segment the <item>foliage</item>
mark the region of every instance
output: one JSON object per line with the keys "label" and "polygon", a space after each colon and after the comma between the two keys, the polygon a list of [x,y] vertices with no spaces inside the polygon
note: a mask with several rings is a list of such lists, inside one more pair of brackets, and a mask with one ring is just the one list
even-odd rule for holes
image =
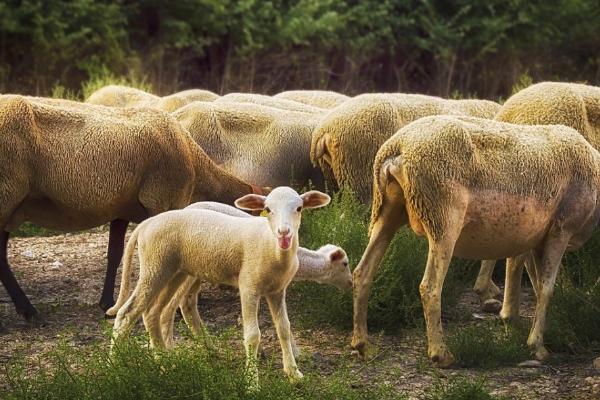
{"label": "foliage", "polygon": [[322,378],[309,373],[300,385],[290,385],[279,367],[273,365],[273,360],[260,364],[259,371],[261,384],[259,391],[248,391],[245,378],[243,352],[236,346],[231,346],[227,333],[215,341],[217,349],[209,350],[202,339],[191,340],[186,346],[178,346],[172,351],[157,353],[149,349],[143,339],[122,341],[116,346],[114,355],[110,355],[106,343],[98,344],[90,348],[82,349],[65,344],[40,360],[40,370],[34,377],[24,371],[25,359],[12,360],[5,368],[5,376],[9,384],[8,388],[0,389],[0,397],[7,400],[28,399],[187,399],[274,399],[291,398],[314,399],[394,399],[400,396],[389,388],[367,389],[353,389],[350,384],[350,375],[345,366],[340,366],[340,370],[331,377]]}
{"label": "foliage", "polygon": [[449,382],[445,383],[438,379],[432,387],[427,392],[425,398],[427,400],[501,400],[507,398],[491,395],[486,389],[482,379],[474,381],[465,377],[460,376],[450,378]]}
{"label": "foliage", "polygon": [[[400,230],[387,251],[375,278],[369,302],[369,324],[375,328],[393,329],[420,324],[422,320],[422,310],[418,288],[423,273],[427,255],[427,242],[405,228]],[[368,219],[370,214],[368,208],[360,203],[352,193],[345,190],[334,195],[331,204],[323,209],[305,213],[300,231],[301,245],[315,249],[329,242],[342,247],[347,251],[352,269],[356,267],[368,242]],[[311,283],[298,284],[291,288],[292,300],[302,304],[298,309],[307,310],[306,315],[299,316],[306,322],[317,324],[325,323],[347,328],[351,325],[352,305],[351,293],[342,293],[330,287]],[[445,309],[450,309],[456,302],[464,286],[464,282],[472,283],[471,276],[476,271],[474,263],[454,260],[446,278],[442,304]]]}
{"label": "foliage", "polygon": [[598,82],[600,63],[600,6],[596,0],[553,0],[542,2],[492,0],[484,2],[469,0],[449,2],[438,0],[365,0],[349,2],[342,0],[275,0],[260,2],[253,0],[181,0],[176,2],[64,0],[8,0],[0,3],[0,92],[15,91],[44,95],[58,82],[71,90],[78,90],[80,82],[108,71],[117,75],[145,76],[160,95],[185,87],[203,87],[219,92],[240,91],[273,92],[290,88],[325,88],[352,93],[371,91],[425,92],[447,96],[456,92],[487,98],[507,97],[520,76],[527,72],[536,81],[547,79]]}
{"label": "foliage", "polygon": [[500,321],[485,321],[475,325],[454,328],[448,338],[448,345],[450,350],[454,355],[459,365],[466,367],[493,368],[500,366],[512,366],[527,359],[529,355],[526,343],[527,337],[527,327],[520,323],[506,327]]}

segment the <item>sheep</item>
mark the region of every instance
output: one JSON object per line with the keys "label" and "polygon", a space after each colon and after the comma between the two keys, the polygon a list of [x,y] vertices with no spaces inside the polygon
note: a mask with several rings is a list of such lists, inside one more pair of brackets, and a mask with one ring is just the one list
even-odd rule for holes
{"label": "sheep", "polygon": [[426,322],[429,358],[443,368],[452,364],[453,357],[444,343],[440,318],[442,285],[452,256],[477,259],[495,259],[529,254],[534,260],[529,271],[537,299],[534,322],[527,342],[538,359],[544,360],[548,355],[543,342],[546,314],[561,258],[565,250],[576,250],[590,237],[600,218],[600,155],[576,130],[560,125],[524,126],[471,117],[435,116],[420,119],[406,126],[384,143],[377,154],[373,170],[374,181],[369,243],[353,275],[354,289],[354,330],[352,346],[364,358],[368,347],[366,320],[368,295],[376,269],[396,231],[407,223],[418,235],[426,236],[429,243],[429,256],[420,289]]}
{"label": "sheep", "polygon": [[215,101],[210,103],[204,102],[194,102],[178,110],[172,114],[216,163],[229,172],[241,178],[259,185],[275,187],[290,184],[291,180],[300,187],[307,185],[310,180],[317,188],[322,187],[324,179],[319,169],[314,167],[309,158],[310,143],[313,129],[317,125],[319,117],[301,112],[287,111],[251,103],[239,103]]}
{"label": "sheep", "polygon": [[348,96],[331,91],[315,90],[295,90],[291,91],[285,91],[273,96],[273,98],[290,100],[321,108],[330,109],[334,108],[350,99]]}
{"label": "sheep", "polygon": [[312,137],[310,157],[314,165],[320,166],[326,177],[335,179],[331,183],[335,186],[350,188],[364,204],[370,203],[372,182],[371,171],[377,150],[386,140],[406,124],[425,116],[441,114],[468,115],[492,119],[500,105],[486,100],[447,100],[430,96],[410,94],[366,94],[352,98],[334,109],[321,120]]}
{"label": "sheep", "polygon": [[318,191],[310,191],[300,195],[290,187],[279,187],[272,190],[267,197],[254,194],[242,197],[235,202],[236,207],[250,211],[265,210],[268,214],[266,218],[240,218],[209,210],[193,209],[170,211],[151,218],[139,225],[134,231],[127,245],[123,271],[129,273],[134,250],[137,242],[140,267],[140,276],[135,289],[124,305],[119,301],[108,313],[118,310],[113,329],[113,342],[129,333],[138,318],[145,312],[144,319],[153,347],[165,348],[160,323],[160,315],[181,285],[191,276],[208,282],[228,284],[239,288],[242,310],[244,337],[248,369],[257,384],[256,354],[260,340],[260,331],[258,325],[258,308],[261,297],[266,297],[282,348],[284,372],[292,379],[299,379],[303,377],[296,364],[291,345],[291,332],[285,302],[286,289],[298,269],[298,234],[302,210],[323,207],[329,203],[331,197]]}
{"label": "sheep", "polygon": [[246,93],[230,93],[219,98],[214,102],[221,103],[249,103],[276,108],[283,110],[299,112],[317,115],[323,115],[326,111],[325,109],[287,99],[277,98],[265,95]]}
{"label": "sheep", "polygon": [[109,85],[101,88],[92,93],[85,101],[87,103],[115,107],[153,107],[160,101],[160,97],[138,89],[130,87],[117,85]]}
{"label": "sheep", "polygon": [[116,85],[108,85],[96,91],[90,95],[86,101],[87,103],[114,107],[150,107],[170,113],[194,101],[213,101],[220,97],[211,91],[200,89],[191,89],[175,93],[164,97],[160,97],[135,88]]}
{"label": "sheep", "polygon": [[139,222],[148,217],[170,209],[182,208],[195,201],[212,199],[230,203],[243,194],[261,191],[217,167],[172,117],[162,112],[148,109],[114,108],[61,100],[27,98],[16,95],[1,95],[0,103],[0,158],[4,161],[0,167],[0,196],[3,206],[0,215],[0,250],[0,279],[14,302],[17,312],[29,320],[38,316],[37,310],[33,307],[15,279],[8,262],[6,252],[9,234],[26,220],[47,228],[64,231],[81,230],[111,222],[109,241],[107,273],[100,303],[104,310],[113,304],[114,280],[123,250],[125,233],[129,221]]}
{"label": "sheep", "polygon": [[[348,264],[348,258],[345,251],[337,246],[327,244],[315,251],[300,247],[298,249],[299,266],[293,280],[298,281],[312,281],[322,284],[330,284],[343,291],[352,290],[352,276]],[[196,336],[205,331],[198,310],[198,295],[202,281],[197,279],[188,278],[180,288],[167,307],[162,312],[160,319],[163,335],[163,339],[167,348],[172,347],[173,331],[173,323],[176,309],[180,306],[185,322]],[[252,218],[249,214],[225,204],[214,202],[197,202],[185,208],[209,210],[241,218]],[[123,300],[117,303],[123,303],[129,291],[130,279],[131,274],[123,272],[122,281],[119,297]],[[296,358],[298,355],[298,349],[293,341],[292,345]],[[113,314],[106,314],[110,317],[117,313],[113,308]]]}
{"label": "sheep", "polygon": [[[600,150],[600,88],[582,84],[555,82],[542,82],[530,86],[513,95],[505,102],[497,113],[495,120],[517,124],[532,125],[561,124],[576,129],[595,149]],[[501,318],[507,321],[517,318],[519,313],[519,293],[524,259],[522,257],[516,260],[509,260],[507,264],[507,271],[504,300],[500,314]],[[481,291],[490,290],[494,292],[496,287],[491,280],[495,259],[487,262],[476,284]]]}

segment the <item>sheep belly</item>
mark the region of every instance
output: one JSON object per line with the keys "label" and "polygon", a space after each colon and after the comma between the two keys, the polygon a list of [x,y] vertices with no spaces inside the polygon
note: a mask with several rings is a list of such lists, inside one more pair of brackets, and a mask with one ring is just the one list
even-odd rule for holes
{"label": "sheep belly", "polygon": [[510,257],[518,255],[537,246],[543,239],[547,232],[556,211],[556,204],[544,204],[532,197],[522,197],[497,191],[484,190],[480,191],[472,191],[470,197],[462,230],[455,246],[454,255],[464,258],[475,259],[496,259]]}

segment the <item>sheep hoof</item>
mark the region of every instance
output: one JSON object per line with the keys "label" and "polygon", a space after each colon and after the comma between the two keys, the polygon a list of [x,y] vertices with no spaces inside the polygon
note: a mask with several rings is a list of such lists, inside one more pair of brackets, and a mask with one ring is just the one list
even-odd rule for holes
{"label": "sheep hoof", "polygon": [[453,365],[455,361],[455,359],[453,355],[448,350],[444,350],[439,353],[440,354],[435,354],[430,357],[432,362],[439,368],[447,368]]}
{"label": "sheep hoof", "polygon": [[105,312],[109,309],[115,304],[114,299],[110,298],[111,299],[101,299],[98,304],[101,309]]}
{"label": "sheep hoof", "polygon": [[28,323],[30,327],[38,328],[39,327],[44,327],[48,325],[48,324],[45,318],[40,315],[36,310],[35,313],[22,314]]}
{"label": "sheep hoof", "polygon": [[502,308],[502,304],[503,303],[498,300],[494,299],[489,299],[485,301],[484,301],[482,305],[482,311],[486,312],[487,313],[498,314]]}
{"label": "sheep hoof", "polygon": [[364,340],[359,340],[357,341],[352,343],[351,348],[352,346],[352,350],[351,354],[356,356],[365,361],[368,359],[368,351],[369,345],[368,341]]}
{"label": "sheep hoof", "polygon": [[549,358],[550,354],[547,349],[543,346],[541,346],[534,350],[534,355],[536,360],[543,361]]}

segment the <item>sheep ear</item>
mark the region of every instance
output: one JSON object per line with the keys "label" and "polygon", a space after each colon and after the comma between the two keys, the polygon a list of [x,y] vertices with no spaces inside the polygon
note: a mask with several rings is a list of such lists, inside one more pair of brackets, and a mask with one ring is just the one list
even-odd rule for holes
{"label": "sheep ear", "polygon": [[253,194],[249,194],[240,198],[235,201],[235,206],[240,209],[249,211],[253,211],[264,210],[266,197],[261,195]]}
{"label": "sheep ear", "polygon": [[301,195],[303,202],[303,208],[318,208],[326,206],[331,200],[330,196],[326,194],[316,190],[311,190]]}
{"label": "sheep ear", "polygon": [[345,256],[344,252],[340,249],[336,249],[336,250],[329,254],[330,261],[332,262],[336,262],[342,260]]}

